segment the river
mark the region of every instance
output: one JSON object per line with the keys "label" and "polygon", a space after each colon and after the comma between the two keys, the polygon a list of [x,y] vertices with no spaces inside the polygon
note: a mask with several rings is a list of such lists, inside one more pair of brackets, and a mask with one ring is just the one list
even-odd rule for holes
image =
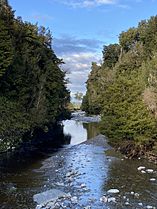
{"label": "river", "polygon": [[[141,159],[133,160],[127,159],[116,153],[106,144],[104,147],[90,143],[83,143],[99,134],[98,123],[92,121],[77,119],[77,117],[63,122],[64,128],[64,133],[70,135],[72,138],[63,144],[62,148],[41,152],[31,158],[23,158],[16,156],[16,158],[10,159],[0,167],[0,208],[9,209],[32,209],[41,204],[44,193],[51,196],[55,189],[70,195],[57,204],[55,208],[70,208],[74,209],[76,208],[97,209],[102,208],[107,209],[144,208],[153,209],[157,208],[157,165],[153,164]],[[146,167],[141,169],[140,166]],[[116,191],[117,189],[117,193],[112,193]]]}

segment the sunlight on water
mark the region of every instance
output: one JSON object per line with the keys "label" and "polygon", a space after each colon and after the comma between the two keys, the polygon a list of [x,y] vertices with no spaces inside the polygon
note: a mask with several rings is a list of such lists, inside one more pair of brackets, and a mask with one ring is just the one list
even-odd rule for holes
{"label": "sunlight on water", "polygon": [[70,134],[71,136],[71,145],[75,145],[85,141],[87,140],[87,131],[83,126],[82,122],[77,121],[73,120],[67,120],[63,122],[64,128],[64,134]]}
{"label": "sunlight on water", "polygon": [[100,133],[99,130],[99,124],[95,122],[91,123],[86,123],[81,121],[73,120],[65,120],[64,122],[63,120],[64,129],[64,133],[65,135],[68,134],[71,136],[71,140],[70,144],[73,145],[79,144],[98,135]]}

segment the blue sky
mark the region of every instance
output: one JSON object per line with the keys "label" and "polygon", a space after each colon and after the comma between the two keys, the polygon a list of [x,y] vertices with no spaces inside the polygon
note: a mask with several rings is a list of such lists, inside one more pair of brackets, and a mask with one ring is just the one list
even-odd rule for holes
{"label": "blue sky", "polygon": [[70,82],[68,86],[72,93],[79,91],[84,93],[86,91],[85,84],[89,74],[92,61],[100,62],[101,60],[102,54],[101,54],[103,46],[112,43],[118,42],[118,36],[122,31],[126,31],[128,28],[137,26],[139,21],[150,18],[149,17],[157,14],[157,0],[21,0],[9,0],[10,4],[16,12],[16,16],[21,16],[23,20],[38,24],[47,27],[52,31],[53,37],[53,48],[58,56],[64,59],[66,64],[62,67],[69,72],[68,75]]}

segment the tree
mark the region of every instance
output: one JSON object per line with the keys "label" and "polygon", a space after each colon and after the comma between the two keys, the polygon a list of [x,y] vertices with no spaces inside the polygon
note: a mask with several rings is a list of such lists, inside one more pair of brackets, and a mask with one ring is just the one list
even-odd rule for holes
{"label": "tree", "polygon": [[114,66],[118,60],[121,52],[120,46],[117,44],[111,44],[107,46],[104,46],[103,53],[102,51],[103,55],[103,63],[104,67],[108,67],[110,68],[114,67]]}
{"label": "tree", "polygon": [[134,46],[140,39],[139,33],[137,28],[130,28],[128,31],[124,32],[121,33],[119,37],[119,41],[120,45],[126,52],[130,50],[130,49],[134,47]]}
{"label": "tree", "polygon": [[4,21],[0,19],[0,77],[2,77],[8,69],[12,62],[13,58],[13,51],[12,40],[9,34],[8,29]]}
{"label": "tree", "polygon": [[116,145],[128,141],[133,144],[138,147],[138,151],[144,146],[145,148],[149,144],[154,144],[157,140],[157,75],[156,71],[157,67],[156,55],[157,37],[157,15],[148,20],[140,22],[137,28],[131,28],[127,31],[120,34],[119,39],[119,44],[112,44],[108,46],[104,46],[103,55],[103,63],[98,68],[96,65],[92,65],[92,70],[87,81],[87,90],[82,106],[88,113],[97,112],[98,109],[102,117],[102,121],[101,124],[103,133],[108,137],[110,141]]}
{"label": "tree", "polygon": [[2,7],[3,6],[7,6],[8,7],[9,6],[8,1],[9,0],[0,0],[0,6]]}
{"label": "tree", "polygon": [[2,140],[0,143],[0,149],[7,149],[7,144],[16,145],[21,142],[25,133],[32,133],[39,128],[44,130],[45,126],[50,127],[54,125],[58,120],[66,114],[68,101],[69,103],[70,94],[66,87],[65,72],[60,69],[60,65],[62,64],[62,60],[58,59],[52,48],[52,36],[49,30],[47,30],[43,27],[39,27],[27,22],[23,22],[21,18],[15,18],[10,6],[2,5],[0,12],[0,107],[1,111],[0,124],[1,124],[0,131],[0,137]]}
{"label": "tree", "polygon": [[82,92],[79,92],[75,93],[75,99],[79,101],[82,101],[83,97],[83,93]]}

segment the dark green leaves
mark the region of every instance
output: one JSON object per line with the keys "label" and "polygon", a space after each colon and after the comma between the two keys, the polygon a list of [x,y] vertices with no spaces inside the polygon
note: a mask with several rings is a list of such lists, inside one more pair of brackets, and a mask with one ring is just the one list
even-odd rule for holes
{"label": "dark green leaves", "polygon": [[[5,4],[3,4],[0,12],[0,115],[0,137],[5,145],[9,144],[9,147],[17,144],[25,132],[31,130],[32,133],[35,128],[43,128],[50,125],[48,124],[53,124],[66,112],[67,104],[69,101],[69,92],[66,87],[65,74],[59,67],[63,60],[58,59],[52,48],[52,37],[50,31],[42,27],[38,28],[38,26],[27,22],[23,22],[21,18],[14,18],[11,8]],[[5,149],[7,149],[6,145]]]}

